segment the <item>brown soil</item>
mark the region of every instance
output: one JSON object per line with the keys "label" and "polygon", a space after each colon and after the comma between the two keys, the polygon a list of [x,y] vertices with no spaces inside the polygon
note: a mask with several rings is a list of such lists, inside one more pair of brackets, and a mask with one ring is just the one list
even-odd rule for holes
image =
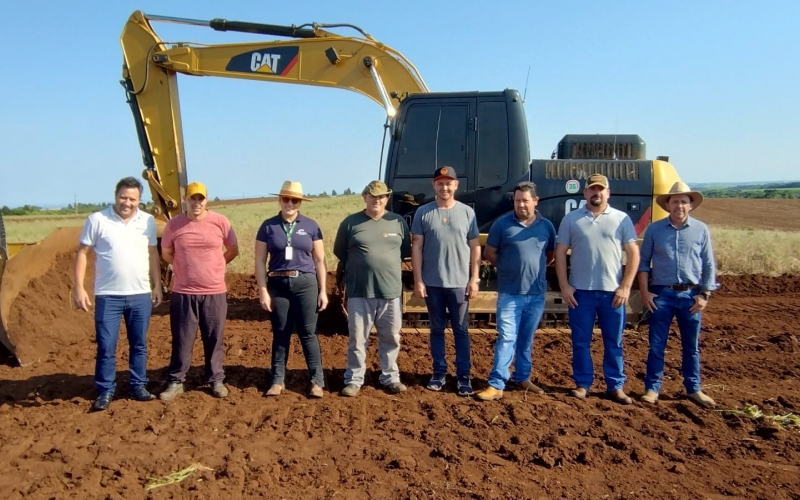
{"label": "brown soil", "polygon": [[692,213],[693,216],[709,224],[743,228],[800,231],[800,220],[796,216],[800,211],[800,199],[768,199],[706,198],[698,209]]}
{"label": "brown soil", "polygon": [[[662,398],[656,406],[619,406],[600,397],[601,383],[584,403],[570,397],[570,339],[568,330],[538,331],[534,349],[534,377],[548,389],[544,397],[509,390],[501,402],[486,403],[457,397],[450,386],[443,394],[424,390],[430,368],[427,334],[406,331],[399,363],[409,391],[391,396],[376,388],[379,367],[373,344],[367,383],[357,398],[340,397],[347,346],[346,328],[334,312],[320,319],[320,335],[328,387],[322,401],[305,398],[307,379],[300,347],[295,340],[285,394],[276,400],[262,397],[269,381],[270,323],[257,304],[253,279],[244,275],[229,276],[231,304],[226,333],[226,380],[232,392],[226,400],[216,400],[202,386],[202,351],[197,343],[187,392],[171,403],[131,401],[127,394],[127,347],[122,339],[118,354],[118,398],[106,413],[88,413],[94,391],[92,382],[94,351],[92,315],[74,311],[69,304],[72,254],[64,253],[50,271],[32,279],[11,307],[11,325],[38,349],[37,361],[23,367],[0,366],[0,488],[4,498],[425,498],[800,498],[800,431],[700,408],[682,398],[679,341],[671,338]],[[800,286],[798,277],[724,277],[706,315],[702,341],[705,390],[724,408],[742,407],[748,401],[775,413],[800,412]],[[169,322],[163,307],[153,316],[149,336],[150,380],[161,380],[170,352]],[[628,331],[625,338],[629,392],[640,394],[647,348],[646,332]],[[472,349],[476,387],[483,387],[492,360],[494,333],[475,331]],[[148,478],[180,470],[194,462],[211,468],[179,483],[145,492]],[[599,361],[602,345],[595,342],[595,359]]]}

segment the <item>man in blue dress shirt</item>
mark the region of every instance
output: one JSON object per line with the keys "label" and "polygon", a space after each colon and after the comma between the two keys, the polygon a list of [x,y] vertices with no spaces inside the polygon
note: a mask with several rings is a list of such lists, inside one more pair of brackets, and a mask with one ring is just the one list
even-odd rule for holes
{"label": "man in blue dress shirt", "polygon": [[652,404],[657,401],[664,371],[664,354],[670,327],[673,317],[677,318],[682,344],[682,368],[684,383],[688,398],[704,407],[713,407],[715,402],[701,391],[700,376],[699,335],[703,311],[715,287],[715,266],[709,229],[705,224],[689,216],[690,211],[697,208],[703,201],[702,193],[691,190],[684,182],[676,182],[667,194],[657,196],[656,203],[669,213],[669,217],[652,223],[647,228],[641,248],[641,257],[638,276],[643,303],[651,312],[649,331],[649,349],[645,381],[645,392],[641,398],[643,402]]}

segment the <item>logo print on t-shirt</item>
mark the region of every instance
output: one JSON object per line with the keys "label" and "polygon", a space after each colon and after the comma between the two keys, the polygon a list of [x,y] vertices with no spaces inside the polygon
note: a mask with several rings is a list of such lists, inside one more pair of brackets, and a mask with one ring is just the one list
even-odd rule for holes
{"label": "logo print on t-shirt", "polygon": [[303,229],[302,228],[297,231],[298,236],[299,235],[305,235],[308,233]]}

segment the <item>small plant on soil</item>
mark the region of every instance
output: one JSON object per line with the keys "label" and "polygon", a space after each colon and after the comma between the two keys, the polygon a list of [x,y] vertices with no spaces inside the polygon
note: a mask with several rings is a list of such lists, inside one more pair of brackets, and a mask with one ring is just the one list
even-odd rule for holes
{"label": "small plant on soil", "polygon": [[716,410],[722,413],[732,414],[746,417],[755,420],[763,420],[772,422],[784,428],[796,427],[800,427],[800,416],[790,413],[780,415],[763,412],[757,405],[745,403],[743,409],[737,409],[739,408]]}

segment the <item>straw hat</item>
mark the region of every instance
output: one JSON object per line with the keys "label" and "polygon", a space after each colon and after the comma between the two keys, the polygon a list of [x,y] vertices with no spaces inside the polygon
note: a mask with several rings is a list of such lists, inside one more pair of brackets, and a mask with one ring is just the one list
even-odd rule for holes
{"label": "straw hat", "polygon": [[668,212],[669,212],[667,205],[670,196],[677,194],[688,195],[692,204],[692,210],[698,208],[704,199],[702,194],[700,192],[691,190],[688,185],[678,180],[671,188],[667,194],[658,195],[655,202],[663,209]]}
{"label": "straw hat", "polygon": [[296,181],[290,181],[288,180],[283,182],[281,189],[279,193],[269,193],[272,195],[291,198],[300,199],[304,201],[313,201],[313,200],[304,196],[301,183]]}

